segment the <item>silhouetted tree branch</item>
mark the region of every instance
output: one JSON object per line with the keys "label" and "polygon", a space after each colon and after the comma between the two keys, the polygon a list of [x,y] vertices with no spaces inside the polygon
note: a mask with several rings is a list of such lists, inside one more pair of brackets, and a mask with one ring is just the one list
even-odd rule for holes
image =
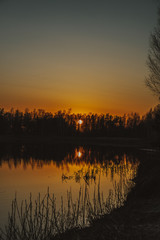
{"label": "silhouetted tree branch", "polygon": [[159,8],[158,15],[158,22],[157,26],[154,31],[151,35],[150,43],[150,47],[149,51],[147,64],[150,72],[148,77],[146,78],[145,82],[146,84],[155,95],[158,96],[158,97],[160,101],[160,10]]}

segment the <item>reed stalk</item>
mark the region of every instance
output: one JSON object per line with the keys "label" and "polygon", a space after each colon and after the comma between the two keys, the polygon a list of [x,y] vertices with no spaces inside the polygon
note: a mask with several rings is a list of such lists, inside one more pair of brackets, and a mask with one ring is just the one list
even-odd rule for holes
{"label": "reed stalk", "polygon": [[108,214],[115,208],[122,206],[124,202],[126,197],[126,192],[122,193],[121,186],[115,183],[114,190],[110,191],[108,197],[104,200],[103,194],[101,194],[100,189],[100,184],[98,184],[98,187],[94,189],[93,197],[91,201],[87,183],[84,189],[80,188],[78,197],[76,201],[73,201],[71,189],[67,194],[67,203],[64,203],[63,197],[61,197],[61,205],[59,209],[57,209],[55,196],[49,192],[48,188],[47,193],[42,199],[40,192],[38,198],[34,201],[31,194],[28,203],[27,200],[21,202],[19,207],[16,195],[12,203],[11,211],[8,216],[8,222],[4,229],[0,229],[0,240],[41,240],[50,239],[58,234],[64,233],[66,230],[74,228],[81,228],[90,225],[94,219],[99,218],[104,214]]}

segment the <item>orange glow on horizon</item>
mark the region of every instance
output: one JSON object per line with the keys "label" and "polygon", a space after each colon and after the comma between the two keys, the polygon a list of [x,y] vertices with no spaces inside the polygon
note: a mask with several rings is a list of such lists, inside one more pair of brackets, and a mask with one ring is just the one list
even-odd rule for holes
{"label": "orange glow on horizon", "polygon": [[[146,1],[146,6],[147,11],[143,11],[143,6],[135,3],[132,9],[124,2],[121,11],[132,11],[131,15],[125,14],[115,15],[114,4],[109,3],[111,10],[109,14],[105,14],[104,10],[108,3],[104,0],[102,5],[97,1],[93,4],[88,1],[78,1],[78,14],[75,15],[75,10],[72,3],[66,5],[66,1],[48,1],[48,5],[41,0],[39,6],[38,11],[30,11],[34,5],[36,10],[36,1],[26,1],[25,5],[12,2],[9,8],[7,1],[4,1],[3,10],[0,15],[1,33],[3,37],[3,41],[0,47],[2,54],[0,78],[1,78],[0,99],[0,107],[9,110],[12,108],[21,110],[27,108],[31,111],[34,109],[43,109],[48,112],[54,113],[60,110],[67,110],[72,107],[72,113],[80,113],[84,114],[92,113],[103,114],[108,113],[118,115],[122,115],[125,113],[137,112],[140,114],[144,114],[160,102],[152,95],[149,89],[145,87],[145,79],[148,74],[148,69],[145,63],[148,49],[147,44],[150,33],[155,25],[157,17],[155,13],[156,8],[155,4],[148,3],[153,1]],[[140,17],[142,26],[134,19],[135,13]],[[86,11],[85,6],[93,8],[93,11]],[[119,25],[114,23],[119,22],[122,35],[119,34]],[[24,24],[23,14],[26,18],[27,25]],[[122,42],[122,37],[126,32],[128,33],[125,37]],[[134,35],[132,29],[138,29]],[[16,12],[12,11],[12,3]],[[61,14],[64,10],[67,14]],[[94,31],[88,31],[88,29],[94,29]],[[139,38],[139,30],[142,34]],[[26,14],[28,10],[31,14]],[[10,19],[13,20],[10,25]],[[47,9],[43,12],[43,8]],[[140,7],[142,11],[138,11]]]}

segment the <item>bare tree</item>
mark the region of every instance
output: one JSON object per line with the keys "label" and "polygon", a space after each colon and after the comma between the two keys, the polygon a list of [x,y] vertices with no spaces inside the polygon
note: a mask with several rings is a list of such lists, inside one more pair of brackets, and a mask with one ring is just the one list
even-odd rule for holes
{"label": "bare tree", "polygon": [[159,8],[158,15],[158,22],[157,26],[154,30],[154,31],[151,35],[149,52],[148,57],[147,63],[149,70],[149,75],[145,80],[145,82],[146,84],[155,95],[158,96],[158,97],[160,101],[160,10]]}

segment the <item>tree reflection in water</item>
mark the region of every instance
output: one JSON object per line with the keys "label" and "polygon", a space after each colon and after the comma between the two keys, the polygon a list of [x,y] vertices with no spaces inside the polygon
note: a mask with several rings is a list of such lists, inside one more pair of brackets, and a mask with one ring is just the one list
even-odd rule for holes
{"label": "tree reflection in water", "polygon": [[[130,189],[134,186],[133,179],[135,178],[141,156],[141,153],[135,151],[129,150],[109,148],[100,146],[89,146],[59,145],[44,145],[39,144],[35,145],[26,145],[16,144],[14,145],[3,145],[0,151],[0,164],[1,168],[7,164],[9,169],[23,168],[24,171],[31,167],[33,169],[43,169],[46,165],[50,168],[54,165],[58,171],[60,170],[61,175],[58,175],[62,180],[61,184],[65,185],[70,184],[79,189],[79,193],[75,196],[73,190],[68,190],[66,198],[66,192],[63,192],[63,195],[56,206],[56,198],[49,194],[44,197],[42,193],[43,202],[34,200],[32,206],[44,205],[48,212],[53,211],[53,209],[55,214],[47,215],[48,219],[46,221],[46,216],[40,221],[45,222],[45,221],[50,222],[50,226],[53,221],[57,221],[57,230],[54,229],[55,233],[76,226],[86,226],[94,219],[104,214],[109,213],[115,208],[122,206]],[[15,211],[18,211],[17,201],[12,206],[16,207]],[[22,212],[22,217],[27,216],[24,208]],[[59,230],[62,223],[63,221],[63,228]],[[32,208],[33,212],[38,210]],[[38,219],[31,219],[34,221],[38,221]],[[49,200],[52,208],[49,207]],[[36,229],[39,229],[38,224]],[[28,202],[28,208],[30,205]]]}

